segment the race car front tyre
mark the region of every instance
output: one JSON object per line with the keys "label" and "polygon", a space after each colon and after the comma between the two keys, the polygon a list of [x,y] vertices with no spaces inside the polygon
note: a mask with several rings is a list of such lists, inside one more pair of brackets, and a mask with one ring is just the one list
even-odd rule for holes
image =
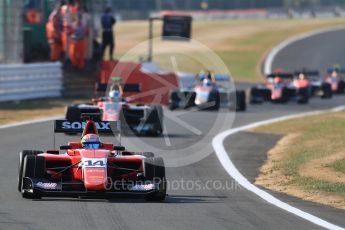
{"label": "race car front tyre", "polygon": [[301,104],[307,104],[309,101],[309,93],[308,88],[302,88],[298,90],[298,94],[299,98],[298,103]]}
{"label": "race car front tyre", "polygon": [[210,92],[208,103],[211,103],[211,106],[210,106],[205,109],[214,110],[218,111],[220,107],[220,95],[218,91],[216,90],[214,90]]}
{"label": "race car front tyre", "polygon": [[82,118],[80,118],[81,114],[80,110],[77,106],[73,105],[72,106],[68,106],[66,109],[65,115],[65,119],[69,121],[78,121]]}
{"label": "race car front tyre", "polygon": [[32,155],[27,155],[24,159],[23,164],[22,183],[21,191],[22,195],[23,198],[32,199],[39,199],[41,198],[40,194],[37,194],[33,189],[33,193],[26,191],[27,188],[32,186],[31,181],[30,184],[24,184],[29,182],[23,180],[24,177],[33,178],[44,178],[45,176],[45,161],[44,157]]}
{"label": "race car front tyre", "polygon": [[186,92],[188,93],[184,93],[183,98],[184,96],[185,104],[184,109],[187,109],[192,107],[195,106],[196,93],[194,92]]}
{"label": "race car front tyre", "polygon": [[321,98],[326,99],[332,98],[333,94],[331,85],[330,84],[325,82],[325,84],[324,82],[321,86],[322,94]]}
{"label": "race car front tyre", "polygon": [[169,104],[168,106],[170,110],[174,110],[178,108],[179,108],[179,101],[180,103],[179,93],[178,91],[174,91],[170,93]]}
{"label": "race car front tyre", "polygon": [[163,132],[163,110],[161,106],[153,106],[145,123],[150,124],[152,124],[152,129],[150,130],[150,134],[154,136],[158,136],[162,134]]}
{"label": "race car front tyre", "polygon": [[153,182],[158,185],[158,191],[154,193],[148,195],[144,198],[148,201],[164,201],[166,196],[166,184],[165,169],[164,162],[163,158],[159,157],[155,157],[151,158],[145,158],[144,161],[144,172],[145,180],[149,182]]}
{"label": "race car front tyre", "polygon": [[270,101],[271,99],[271,91],[269,89],[263,88],[252,87],[250,91],[250,98],[249,100],[251,104],[260,104],[266,101]]}
{"label": "race car front tyre", "polygon": [[345,92],[345,81],[341,80],[338,85],[337,94],[344,94]]}
{"label": "race car front tyre", "polygon": [[18,170],[18,176],[17,187],[19,192],[21,192],[22,184],[23,165],[24,159],[27,155],[36,155],[42,153],[43,153],[43,151],[35,150],[22,150],[19,155]]}

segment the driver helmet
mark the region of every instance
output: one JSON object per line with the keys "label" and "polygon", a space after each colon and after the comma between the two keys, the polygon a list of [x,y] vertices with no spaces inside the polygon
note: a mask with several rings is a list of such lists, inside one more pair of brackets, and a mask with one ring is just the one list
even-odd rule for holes
{"label": "driver helmet", "polygon": [[81,140],[82,147],[86,149],[99,149],[101,147],[101,143],[99,138],[98,135],[94,134],[88,134],[84,136],[83,136]]}
{"label": "driver helmet", "polygon": [[281,81],[283,81],[281,77],[277,76],[274,78],[274,83],[278,83],[276,84],[281,83],[283,82]]}
{"label": "driver helmet", "polygon": [[113,100],[114,101],[119,101],[121,97],[120,93],[121,92],[117,90],[113,90],[109,92],[109,98]]}
{"label": "driver helmet", "polygon": [[337,77],[338,76],[338,72],[335,70],[333,70],[331,74],[332,77]]}
{"label": "driver helmet", "polygon": [[304,80],[305,79],[305,75],[302,73],[300,73],[298,77],[300,80]]}
{"label": "driver helmet", "polygon": [[212,81],[209,79],[205,78],[203,81],[203,85],[206,87],[212,86]]}

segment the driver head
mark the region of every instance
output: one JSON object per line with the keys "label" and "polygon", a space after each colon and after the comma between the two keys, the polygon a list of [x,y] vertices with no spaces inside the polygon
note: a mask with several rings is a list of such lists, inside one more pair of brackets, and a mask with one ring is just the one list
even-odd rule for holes
{"label": "driver head", "polygon": [[99,138],[98,135],[94,134],[88,134],[84,136],[83,136],[81,140],[82,147],[86,149],[99,149],[101,147],[101,143]]}
{"label": "driver head", "polygon": [[111,90],[109,93],[109,98],[114,101],[119,101],[121,97],[120,92],[119,90]]}
{"label": "driver head", "polygon": [[302,73],[300,73],[298,78],[301,80],[304,80],[305,79],[305,75]]}
{"label": "driver head", "polygon": [[274,83],[278,83],[276,84],[281,83],[283,82],[281,81],[283,81],[281,77],[277,76],[274,78]]}

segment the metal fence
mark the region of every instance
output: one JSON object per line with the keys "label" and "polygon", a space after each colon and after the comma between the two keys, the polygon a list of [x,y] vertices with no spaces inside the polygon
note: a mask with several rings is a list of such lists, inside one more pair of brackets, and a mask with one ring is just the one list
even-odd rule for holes
{"label": "metal fence", "polygon": [[23,60],[23,45],[22,24],[23,0],[10,0],[12,1],[6,0],[7,1],[1,0],[0,3],[0,63],[21,63]]}
{"label": "metal fence", "polygon": [[46,63],[26,64],[0,65],[0,101],[4,101],[21,100],[29,99],[44,98],[61,97],[63,88],[63,80],[62,65],[59,61],[55,63]]}

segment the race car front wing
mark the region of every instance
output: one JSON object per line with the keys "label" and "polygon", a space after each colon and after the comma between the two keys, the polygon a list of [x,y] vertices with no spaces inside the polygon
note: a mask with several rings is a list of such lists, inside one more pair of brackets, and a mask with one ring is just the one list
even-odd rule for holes
{"label": "race car front wing", "polygon": [[152,181],[130,183],[124,182],[114,184],[108,188],[104,188],[104,190],[98,191],[89,190],[85,189],[83,182],[53,182],[46,179],[39,179],[24,177],[23,180],[23,190],[28,193],[37,194],[41,197],[95,197],[104,198],[127,197],[142,197],[159,192],[159,184]]}

